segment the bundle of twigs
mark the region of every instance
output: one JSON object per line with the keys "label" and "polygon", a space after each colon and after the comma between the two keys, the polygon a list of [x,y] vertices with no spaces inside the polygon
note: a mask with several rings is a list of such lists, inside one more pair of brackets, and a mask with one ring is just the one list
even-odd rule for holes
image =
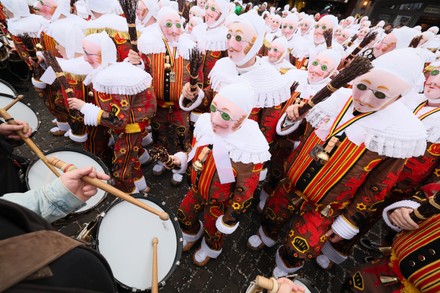
{"label": "bundle of twigs", "polygon": [[127,22],[130,39],[130,44],[132,45],[132,49],[136,52],[138,52],[137,41],[136,20],[136,16],[137,0],[119,0],[119,2],[124,13]]}
{"label": "bundle of twigs", "polygon": [[203,58],[202,52],[196,47],[195,47],[190,50],[190,79],[191,91],[195,92],[198,82],[198,77],[199,69],[201,65]]}
{"label": "bundle of twigs", "polygon": [[419,36],[414,37],[411,41],[409,45],[409,48],[417,48],[417,47],[419,44],[423,36],[421,35],[417,35]]}
{"label": "bundle of twigs", "polygon": [[160,161],[164,164],[167,169],[171,169],[175,168],[175,166],[173,162],[173,158],[170,156],[168,151],[164,146],[158,145],[154,145],[152,149],[148,150],[150,155],[154,161]]}
{"label": "bundle of twigs", "polygon": [[[56,78],[59,83],[66,94],[68,98],[76,98],[73,92],[73,90],[70,86],[66,77],[64,73],[55,56],[49,51],[45,50],[46,51],[42,51],[45,61],[48,67],[52,67],[52,68],[56,74]],[[79,119],[77,118],[82,116],[79,110],[69,109],[67,102],[65,100],[66,107],[69,112],[70,118],[74,121]],[[72,127],[72,131],[75,133],[76,129],[74,129],[77,124],[73,123],[70,126]],[[80,124],[78,127],[82,127]]]}
{"label": "bundle of twigs", "polygon": [[331,82],[330,82],[312,97],[309,102],[299,109],[300,116],[305,113],[318,103],[324,100],[328,97],[334,92],[348,83],[357,77],[366,73],[372,69],[373,67],[369,60],[361,56],[357,56],[350,65],[343,69],[339,74],[335,76]]}
{"label": "bundle of twigs", "polygon": [[345,50],[349,47],[353,45],[353,43],[356,39],[358,36],[358,34],[355,34],[346,45],[343,46],[344,50]]}
{"label": "bundle of twigs", "polygon": [[29,56],[33,62],[32,65],[33,77],[38,80],[44,72],[44,69],[39,65],[38,60],[36,53],[37,49],[34,45],[33,38],[28,35],[30,34],[25,33],[23,34],[18,36],[24,45]]}
{"label": "bundle of twigs", "polygon": [[369,32],[360,43],[353,51],[346,59],[345,61],[347,62],[352,59],[366,46],[372,41],[376,38],[377,32]]}
{"label": "bundle of twigs", "polygon": [[328,29],[323,32],[323,35],[326,43],[327,49],[331,49],[332,47],[332,41],[333,33],[333,29]]}

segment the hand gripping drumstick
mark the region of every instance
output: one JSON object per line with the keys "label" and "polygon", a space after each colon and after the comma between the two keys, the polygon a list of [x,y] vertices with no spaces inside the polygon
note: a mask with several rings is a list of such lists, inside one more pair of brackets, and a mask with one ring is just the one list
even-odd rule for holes
{"label": "hand gripping drumstick", "polygon": [[158,293],[158,255],[157,257],[158,251],[157,253],[158,238],[156,237],[154,237],[152,241],[153,249],[153,260],[152,279],[152,287],[151,292],[154,293]]}
{"label": "hand gripping drumstick", "polygon": [[[92,178],[88,176],[83,176],[81,179],[85,182],[103,190],[137,206],[154,214],[160,217],[164,221],[169,219],[169,215],[165,212],[162,212],[157,210],[141,201],[122,191],[96,178]],[[69,164],[60,160],[56,158],[50,157],[52,158],[48,158],[48,163],[60,169],[64,172],[73,171],[71,170],[78,169],[73,164]]]}
{"label": "hand gripping drumstick", "polygon": [[[55,176],[59,177],[60,175],[56,169],[51,165],[47,162],[47,159],[43,153],[33,141],[29,138],[25,137],[23,132],[24,131],[21,130],[17,131],[17,132],[20,137],[29,147],[55,175]],[[14,125],[18,125],[18,124],[14,119],[7,111],[10,108],[16,103],[24,96],[20,95],[9,104],[5,107],[0,109],[0,116],[9,124]],[[26,130],[27,133],[27,129],[22,129]]]}
{"label": "hand gripping drumstick", "polygon": [[[267,289],[269,293],[275,293],[279,290],[279,286],[275,278],[271,278],[269,279],[259,275],[256,278],[256,285],[260,287],[260,288]],[[291,293],[296,293],[300,291],[296,291],[292,290]]]}

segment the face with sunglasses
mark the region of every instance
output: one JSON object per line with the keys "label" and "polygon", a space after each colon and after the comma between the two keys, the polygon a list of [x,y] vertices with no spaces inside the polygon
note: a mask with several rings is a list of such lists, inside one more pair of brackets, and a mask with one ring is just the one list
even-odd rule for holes
{"label": "face with sunglasses", "polygon": [[409,90],[410,85],[399,77],[389,72],[373,68],[371,71],[355,79],[353,83],[352,95],[354,108],[359,112],[364,113],[372,111],[377,111],[385,108],[401,97],[401,95]]}
{"label": "face with sunglasses", "polygon": [[336,41],[340,44],[341,44],[347,40],[350,36],[350,33],[348,29],[343,29],[345,30],[342,30],[340,34],[336,39]]}
{"label": "face with sunglasses", "polygon": [[213,100],[210,106],[211,117],[211,121],[213,132],[221,136],[225,136],[230,134],[237,130],[241,125],[246,118],[247,118],[247,114],[244,110],[224,96],[217,94]]}
{"label": "face with sunglasses", "polygon": [[301,35],[305,35],[310,29],[311,24],[311,20],[309,19],[304,19],[300,21],[299,26],[301,33]]}
{"label": "face with sunglasses", "polygon": [[273,41],[268,49],[268,51],[267,55],[269,63],[277,63],[282,57],[286,49],[281,44],[277,44],[274,40],[274,43]]}
{"label": "face with sunglasses", "polygon": [[329,76],[334,70],[337,65],[333,60],[324,56],[321,56],[318,54],[315,60],[309,64],[308,69],[308,82],[311,84],[318,83]]}
{"label": "face with sunglasses", "polygon": [[86,62],[90,64],[93,68],[97,68],[101,65],[102,57],[101,52],[101,48],[98,44],[85,40],[83,40],[82,45],[84,53],[83,57]]}
{"label": "face with sunglasses", "polygon": [[440,104],[440,66],[438,66],[429,72],[429,74],[426,80],[424,93],[427,98],[431,100],[437,100]]}
{"label": "face with sunglasses", "polygon": [[250,49],[252,45],[250,41],[255,35],[256,38],[256,33],[250,25],[239,22],[235,22],[231,24],[230,23],[229,27],[226,38],[227,38],[227,42],[228,54],[229,58],[235,63],[239,62],[245,57],[247,53]]}
{"label": "face with sunglasses", "polygon": [[180,17],[177,13],[175,14],[171,14],[170,12],[170,14],[164,17],[161,21],[160,25],[162,32],[164,36],[168,42],[177,42],[182,32],[182,26],[181,22]]}
{"label": "face with sunglasses", "polygon": [[315,25],[314,36],[314,43],[316,44],[320,44],[324,42],[325,41],[323,33],[327,30],[330,29],[334,29],[333,24],[330,19],[321,18]]}
{"label": "face with sunglasses", "polygon": [[297,28],[298,24],[296,21],[292,20],[283,20],[282,23],[281,27],[282,35],[288,40],[290,40]]}
{"label": "face with sunglasses", "polygon": [[221,9],[217,2],[212,0],[208,0],[206,3],[205,8],[205,22],[208,26],[213,24],[218,20],[221,15]]}

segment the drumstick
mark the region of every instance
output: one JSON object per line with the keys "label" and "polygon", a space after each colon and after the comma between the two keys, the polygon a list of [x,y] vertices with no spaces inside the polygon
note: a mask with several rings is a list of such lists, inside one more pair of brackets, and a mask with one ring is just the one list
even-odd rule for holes
{"label": "drumstick", "polygon": [[15,96],[17,97],[10,102],[12,103],[10,103],[3,108],[6,112],[8,110],[13,106],[20,100],[25,96],[21,95],[17,95],[19,96]]}
{"label": "drumstick", "polygon": [[[269,279],[259,275],[256,278],[256,285],[264,289],[267,289],[269,293],[275,293],[279,290],[279,286],[275,278],[271,278]],[[292,290],[291,293],[298,293],[299,291]]]}
{"label": "drumstick", "polygon": [[154,293],[158,293],[158,259],[157,252],[158,238],[156,237],[154,237],[152,241],[153,249],[153,260],[152,279],[152,287],[151,292]]}
{"label": "drumstick", "polygon": [[[163,220],[168,220],[169,216],[166,212],[162,212],[157,210],[143,202],[120,190],[96,178],[92,178],[88,176],[83,176],[81,179],[85,182],[109,193],[148,211],[158,216]],[[64,172],[73,171],[71,170],[78,169],[73,164],[69,164],[60,160],[56,158],[50,157],[52,158],[48,158],[48,163],[60,169]]]}
{"label": "drumstick", "polygon": [[[43,153],[33,141],[29,138],[25,137],[25,136],[22,130],[17,130],[19,131],[16,131],[20,137],[29,147],[55,175],[55,176],[59,177],[60,175],[56,169],[51,165],[47,162],[47,159]],[[0,115],[8,124],[15,125],[19,125],[9,113],[3,108],[1,108],[0,111]]]}

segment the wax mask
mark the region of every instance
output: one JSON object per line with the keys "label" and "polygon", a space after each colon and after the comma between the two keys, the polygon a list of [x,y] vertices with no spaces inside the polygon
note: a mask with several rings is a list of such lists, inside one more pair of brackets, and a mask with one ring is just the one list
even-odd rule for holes
{"label": "wax mask", "polygon": [[426,80],[424,93],[427,98],[433,100],[438,100],[436,101],[440,102],[440,66],[436,66],[432,71],[430,71],[428,76]]}
{"label": "wax mask", "polygon": [[348,29],[343,29],[345,30],[342,30],[340,34],[336,39],[339,44],[341,44],[347,40],[350,36],[350,33]]}
{"label": "wax mask", "polygon": [[227,39],[228,55],[234,63],[238,63],[244,58],[251,48],[256,38],[256,33],[250,25],[239,22],[235,22],[230,25],[228,31],[227,35]]}
{"label": "wax mask", "polygon": [[49,20],[50,20],[57,7],[57,3],[55,1],[51,0],[50,1],[44,0],[46,1],[37,1],[37,2],[34,7],[35,10],[37,14],[38,14]]}
{"label": "wax mask", "polygon": [[264,19],[265,21],[266,26],[269,26],[270,28],[272,21],[272,17],[269,15]]}
{"label": "wax mask", "polygon": [[217,2],[212,0],[208,0],[206,3],[205,8],[205,21],[208,26],[212,25],[220,18],[222,11],[221,13],[221,8],[217,3]]}
{"label": "wax mask", "polygon": [[160,21],[160,26],[164,36],[168,42],[177,42],[182,32],[182,27],[181,20],[178,14],[170,14],[163,17]]}
{"label": "wax mask", "polygon": [[389,72],[379,69],[373,68],[371,71],[357,78],[353,82],[353,88],[352,93],[354,109],[362,113],[373,111],[377,111],[383,109],[394,102],[404,93],[411,88],[409,84],[399,77]]}
{"label": "wax mask", "polygon": [[202,9],[205,9],[206,1],[207,0],[197,0],[197,6]]}
{"label": "wax mask", "polygon": [[323,33],[327,30],[329,29],[333,29],[333,23],[328,19],[322,18],[316,23],[314,33],[314,40],[315,44],[319,44],[324,42],[325,41]]}
{"label": "wax mask", "polygon": [[335,28],[334,33],[334,37],[336,38],[340,36],[342,30],[342,26],[340,25],[339,25]]}
{"label": "wax mask", "polygon": [[297,28],[298,24],[296,21],[292,20],[283,20],[281,25],[282,35],[288,40],[290,40]]}
{"label": "wax mask", "polygon": [[300,21],[299,25],[301,33],[301,35],[305,35],[310,29],[310,20],[308,19],[304,19]]}
{"label": "wax mask", "polygon": [[211,121],[213,132],[221,136],[226,136],[232,133],[238,129],[247,117],[247,113],[241,108],[237,105],[225,97],[219,94],[217,94],[213,100],[210,107],[211,117]]}
{"label": "wax mask", "polygon": [[363,40],[365,36],[369,33],[370,29],[368,28],[362,28],[359,32],[357,39],[359,40]]}
{"label": "wax mask", "polygon": [[136,14],[137,18],[141,21],[143,21],[148,13],[149,11],[143,1],[138,1],[137,3]]}
{"label": "wax mask", "polygon": [[194,27],[195,26],[197,25],[196,21],[192,19],[190,19],[186,28],[188,33],[191,33]]}
{"label": "wax mask", "polygon": [[388,33],[375,47],[374,54],[376,58],[382,55],[395,49],[396,47],[397,38],[396,37],[393,33]]}
{"label": "wax mask", "polygon": [[270,25],[270,27],[273,32],[279,29],[280,25],[280,18],[278,17],[272,17],[272,21]]}
{"label": "wax mask", "polygon": [[101,48],[98,44],[84,40],[83,40],[82,44],[84,52],[84,60],[90,64],[93,68],[98,68],[101,64],[102,57],[101,52]]}
{"label": "wax mask", "polygon": [[286,49],[282,45],[272,42],[269,48],[268,49],[268,54],[267,54],[269,62],[272,63],[277,63],[283,55]]}
{"label": "wax mask", "polygon": [[318,83],[329,76],[334,70],[337,65],[333,60],[325,56],[318,54],[315,59],[315,60],[310,63],[308,67],[308,80],[310,84]]}

